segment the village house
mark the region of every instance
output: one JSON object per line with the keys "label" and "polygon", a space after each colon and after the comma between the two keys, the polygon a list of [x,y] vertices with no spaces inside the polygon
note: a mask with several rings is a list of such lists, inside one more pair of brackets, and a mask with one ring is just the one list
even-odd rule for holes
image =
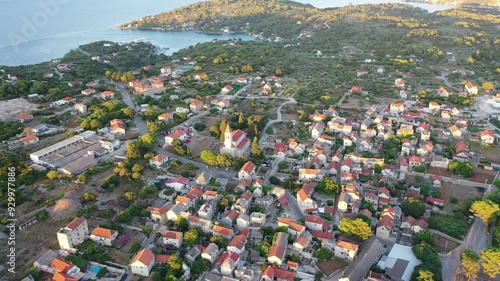
{"label": "village house", "polygon": [[195,113],[201,111],[203,108],[203,102],[199,100],[195,99],[192,99],[190,103],[190,110]]}
{"label": "village house", "polygon": [[395,82],[394,85],[398,88],[404,88],[405,86],[405,82],[402,80],[404,79],[398,78],[394,80],[396,81]]}
{"label": "village house", "polygon": [[169,112],[165,113],[164,113],[158,116],[158,121],[163,121],[172,122],[173,120],[174,115],[171,113],[167,113]]}
{"label": "village house", "polygon": [[78,277],[78,273],[80,273],[80,268],[71,262],[65,260],[61,258],[56,258],[50,263],[50,267],[56,272],[52,278],[53,281],[65,280],[69,281],[70,280],[78,280],[74,277]]}
{"label": "village house", "polygon": [[432,101],[430,102],[429,103],[429,110],[433,111],[437,111],[441,109],[441,105],[440,105],[436,102]]}
{"label": "village house", "polygon": [[256,166],[253,162],[249,161],[247,161],[242,167],[238,173],[238,179],[252,179],[255,177],[256,171]]}
{"label": "village house", "polygon": [[178,217],[178,215],[182,212],[186,210],[186,205],[182,203],[176,203],[173,207],[168,210],[166,216],[167,214],[167,220],[172,221],[177,221]]}
{"label": "village house", "polygon": [[284,143],[276,143],[274,146],[274,156],[277,158],[282,159],[286,158],[286,157],[288,153],[288,149],[286,144]]}
{"label": "village house", "polygon": [[147,277],[150,275],[151,270],[155,263],[155,257],[152,251],[146,248],[140,250],[134,257],[129,266],[131,270],[132,274],[135,274]]}
{"label": "village house", "polygon": [[215,243],[210,243],[203,251],[201,255],[202,258],[205,259],[209,260],[212,264],[214,263],[218,256],[219,248]]}
{"label": "village house", "polygon": [[386,207],[388,208],[385,208],[380,216],[379,222],[378,222],[376,230],[376,236],[382,239],[389,240],[394,240],[395,242],[395,238],[393,234],[392,236],[392,230],[395,224],[396,214],[396,213],[395,209],[391,207]]}
{"label": "village house", "polygon": [[146,210],[150,212],[150,217],[152,221],[163,223],[166,219],[167,217],[167,213],[169,209],[173,204],[174,203],[171,202],[167,203],[158,208],[156,207],[148,207]]}
{"label": "village house", "polygon": [[164,137],[165,142],[165,146],[166,145],[170,146],[174,140],[178,139],[182,142],[184,142],[188,137],[187,132],[183,129],[177,129],[177,130],[171,133]]}
{"label": "village house", "polygon": [[114,119],[110,121],[110,131],[112,134],[119,135],[124,135],[126,131],[126,126],[124,122],[120,119]]}
{"label": "village house", "polygon": [[303,211],[305,211],[309,209],[317,209],[318,206],[316,202],[312,198],[316,185],[317,184],[311,183],[305,183],[302,187],[297,193],[297,201],[299,208]]}
{"label": "village house", "polygon": [[165,163],[167,163],[169,159],[168,156],[161,154],[159,154],[149,160],[150,165],[155,167],[158,168],[162,167]]}
{"label": "village house", "polygon": [[356,73],[357,77],[360,77],[369,73],[368,70],[357,70]]}
{"label": "village house", "polygon": [[493,131],[489,130],[484,130],[480,132],[480,139],[482,144],[484,144],[489,145],[494,143],[495,139],[495,135]]}
{"label": "village house", "polygon": [[220,266],[221,274],[225,276],[229,276],[232,277],[234,273],[234,272],[239,266],[240,259],[240,255],[234,252],[228,252],[230,253],[225,253],[225,257],[222,261],[221,265]]}
{"label": "village house", "polygon": [[118,235],[118,231],[115,230],[98,227],[91,232],[91,233],[89,237],[90,239],[91,240],[99,244],[99,245],[112,246],[112,242],[116,239]]}
{"label": "village house", "polygon": [[96,90],[91,88],[87,88],[89,89],[85,89],[81,91],[81,94],[86,96],[88,95],[95,94],[96,92]]}
{"label": "village house", "polygon": [[193,77],[194,79],[199,81],[204,80],[208,80],[208,76],[207,74],[203,72],[204,73],[199,73],[197,74]]}
{"label": "village house", "polygon": [[278,219],[278,227],[284,226],[288,228],[288,231],[292,236],[296,237],[301,235],[305,232],[306,228],[304,225],[297,223],[294,219],[290,218],[280,217]]}
{"label": "village house", "polygon": [[234,235],[233,229],[220,226],[214,226],[212,229],[212,234],[215,236],[221,236],[227,239],[227,240],[231,240],[233,237],[233,233]]}
{"label": "village house", "polygon": [[151,81],[151,85],[152,87],[157,89],[165,87],[164,86],[164,82],[158,79],[153,79],[155,80]]}
{"label": "village house", "polygon": [[473,83],[469,81],[464,86],[464,91],[470,95],[477,95],[478,93],[478,87]]}
{"label": "village house", "polygon": [[183,240],[183,233],[178,231],[167,230],[163,232],[162,236],[164,245],[170,245],[174,246],[179,249],[181,247]]}
{"label": "village house", "polygon": [[19,114],[14,118],[18,121],[22,123],[26,123],[29,122],[34,119],[32,114],[28,113],[23,113]]}
{"label": "village house", "polygon": [[211,220],[214,214],[214,211],[216,206],[215,201],[207,201],[199,208],[198,213],[197,211],[199,217],[204,219]]}
{"label": "village house", "polygon": [[305,221],[305,226],[309,229],[315,231],[327,231],[331,229],[331,226],[322,218],[317,216],[307,215],[306,214]]}
{"label": "village house", "polygon": [[357,244],[341,240],[335,244],[334,252],[334,256],[340,258],[345,259],[352,262],[355,258],[359,248],[359,244]]}
{"label": "village house", "polygon": [[451,134],[453,138],[460,138],[462,137],[462,133],[460,129],[455,125],[452,125],[449,129]]}
{"label": "village house", "polygon": [[390,113],[393,115],[398,115],[403,113],[405,108],[405,107],[404,103],[392,103],[390,106]]}
{"label": "village house", "polygon": [[404,218],[401,224],[401,229],[408,229],[414,233],[417,233],[423,230],[427,230],[428,226],[427,222],[421,218],[420,219],[416,219],[411,216],[408,216]]}
{"label": "village house", "polygon": [[285,257],[288,241],[288,234],[283,232],[278,232],[275,236],[273,244],[270,249],[267,259],[269,263],[278,264],[276,265],[281,266]]}
{"label": "village house", "polygon": [[314,139],[318,139],[323,133],[325,129],[325,124],[321,121],[317,122],[315,122],[315,123],[311,128],[311,137]]}
{"label": "village house", "polygon": [[101,98],[105,100],[109,100],[114,99],[115,95],[114,97],[114,92],[110,91],[105,91],[101,93]]}
{"label": "village house", "polygon": [[305,169],[301,168],[300,170],[299,168],[299,178],[297,178],[301,181],[319,181],[323,179],[324,175],[324,171],[319,169]]}
{"label": "village house", "polygon": [[231,85],[228,85],[224,86],[221,90],[221,94],[227,94],[233,90],[233,87]]}
{"label": "village house", "polygon": [[296,240],[294,241],[293,246],[294,249],[300,252],[305,250],[309,245],[311,241],[311,238],[303,236],[298,236]]}
{"label": "village house", "polygon": [[85,240],[89,232],[88,228],[87,219],[77,217],[70,222],[66,227],[62,228],[57,232],[57,236],[59,244],[61,249],[67,250],[71,250],[81,243]]}
{"label": "village house", "polygon": [[87,112],[87,106],[84,104],[80,103],[76,103],[73,107],[76,112],[80,114],[83,114]]}
{"label": "village house", "polygon": [[28,135],[28,136],[21,138],[20,141],[23,145],[27,145],[32,144],[39,142],[39,137],[34,135]]}
{"label": "village house", "polygon": [[443,87],[440,87],[437,91],[438,95],[441,97],[448,97],[449,95],[448,91]]}

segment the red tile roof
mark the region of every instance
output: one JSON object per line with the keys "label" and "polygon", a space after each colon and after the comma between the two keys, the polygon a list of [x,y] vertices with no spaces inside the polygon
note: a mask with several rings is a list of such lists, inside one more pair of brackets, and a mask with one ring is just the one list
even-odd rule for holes
{"label": "red tile roof", "polygon": [[70,261],[63,260],[58,258],[57,258],[52,261],[51,266],[54,269],[58,272],[66,273],[66,272],[74,266]]}
{"label": "red tile roof", "polygon": [[240,170],[241,171],[243,171],[247,173],[248,174],[250,174],[255,170],[256,166],[253,162],[249,161],[247,161]]}
{"label": "red tile roof", "polygon": [[145,266],[149,266],[153,261],[154,259],[154,255],[152,251],[146,248],[143,249],[137,253],[131,263],[132,264],[138,262]]}
{"label": "red tile roof", "polygon": [[33,117],[33,115],[29,113],[22,113],[18,115],[14,118],[21,120],[31,118]]}
{"label": "red tile roof", "polygon": [[79,227],[82,223],[86,222],[86,219],[84,218],[80,218],[76,217],[78,218],[73,219],[66,227],[72,230],[73,230]]}
{"label": "red tile roof", "polygon": [[111,237],[117,232],[114,230],[104,228],[96,227],[91,233],[91,235],[102,237],[106,238],[111,239]]}
{"label": "red tile roof", "polygon": [[33,135],[29,135],[25,137],[20,139],[21,142],[30,142],[36,140],[40,139],[39,138],[38,136]]}
{"label": "red tile roof", "polygon": [[77,279],[65,273],[61,273],[57,272],[53,275],[52,280],[55,281],[77,281]]}

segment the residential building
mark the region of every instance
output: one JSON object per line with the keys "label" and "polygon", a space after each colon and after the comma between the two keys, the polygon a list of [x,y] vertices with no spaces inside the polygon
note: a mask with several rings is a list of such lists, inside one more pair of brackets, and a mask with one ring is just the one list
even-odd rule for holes
{"label": "residential building", "polygon": [[317,203],[312,198],[316,185],[317,184],[311,183],[305,183],[302,187],[297,193],[297,203],[299,207],[303,212],[309,209],[313,209],[318,207]]}
{"label": "residential building", "polygon": [[155,257],[152,251],[146,248],[140,250],[134,257],[129,265],[131,270],[132,274],[135,274],[147,277],[150,275],[151,270],[155,263]]}
{"label": "residential building", "polygon": [[335,244],[334,252],[334,256],[340,258],[345,259],[352,262],[355,258],[359,248],[359,244],[357,244],[341,240]]}
{"label": "residential building", "polygon": [[187,132],[183,129],[178,129],[164,137],[165,143],[167,145],[172,145],[172,142],[177,139],[183,142],[188,138],[188,136]]}
{"label": "residential building", "polygon": [[488,144],[486,145],[493,144],[495,140],[495,135],[493,131],[491,130],[484,130],[480,132],[480,139],[482,144]]}
{"label": "residential building", "polygon": [[18,121],[22,123],[26,123],[31,121],[32,119],[33,121],[33,115],[29,113],[22,113],[20,114],[19,114],[14,118]]}
{"label": "residential building", "polygon": [[101,245],[108,246],[112,246],[112,242],[116,239],[118,235],[118,231],[110,229],[98,227],[96,227],[91,233],[89,239]]}
{"label": "residential building", "polygon": [[404,103],[392,103],[390,106],[390,113],[393,115],[398,115],[404,112],[405,107]]}
{"label": "residential building", "polygon": [[162,235],[163,239],[163,244],[166,245],[171,245],[177,247],[175,248],[180,248],[182,244],[183,240],[183,233],[178,231],[177,231],[168,230],[164,231]]}
{"label": "residential building", "polygon": [[210,243],[204,250],[201,255],[201,257],[208,260],[213,264],[217,258],[218,257],[219,247],[214,243]]}
{"label": "residential building", "polygon": [[77,217],[70,222],[66,227],[62,228],[57,232],[57,236],[59,244],[61,249],[66,250],[71,250],[81,243],[85,240],[89,232],[88,227],[87,220],[83,218],[79,218]]}
{"label": "residential building", "polygon": [[27,145],[39,142],[39,137],[34,135],[28,135],[28,136],[21,138],[20,141],[23,145]]}
{"label": "residential building", "polygon": [[238,179],[252,179],[255,177],[256,173],[256,166],[253,162],[249,161],[247,161],[242,167],[238,173]]}
{"label": "residential building", "polygon": [[473,83],[469,81],[464,86],[464,91],[470,95],[477,95],[478,93],[478,87]]}
{"label": "residential building", "polygon": [[165,163],[167,163],[169,159],[168,156],[161,154],[159,154],[152,158],[151,158],[149,162],[151,166],[158,168],[162,167]]}
{"label": "residential building", "polygon": [[286,252],[286,250],[288,242],[288,234],[283,232],[279,232],[275,234],[274,240],[273,245],[272,245],[268,254],[268,258],[267,259],[269,263],[278,264],[276,265],[281,266],[284,260]]}
{"label": "residential building", "polygon": [[301,168],[300,170],[299,168],[299,180],[302,181],[319,181],[323,179],[324,175],[324,171],[319,169],[305,169]]}
{"label": "residential building", "polygon": [[174,115],[172,113],[166,112],[168,113],[164,113],[158,116],[158,121],[161,121],[172,122],[173,120]]}

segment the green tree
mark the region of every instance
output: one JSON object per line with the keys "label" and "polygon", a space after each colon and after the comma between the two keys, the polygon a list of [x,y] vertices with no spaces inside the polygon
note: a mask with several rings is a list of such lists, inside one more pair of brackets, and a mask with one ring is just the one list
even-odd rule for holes
{"label": "green tree", "polygon": [[226,128],[228,125],[226,120],[224,119],[222,120],[221,121],[221,122],[219,126],[220,138],[220,139],[223,143],[225,139],[225,134]]}
{"label": "green tree", "polygon": [[483,269],[483,273],[490,277],[491,278],[495,278],[499,273],[500,275],[500,249],[498,248],[490,248],[481,252],[481,260],[483,261],[482,265]]}
{"label": "green tree", "polygon": [[338,183],[327,177],[326,177],[318,183],[316,190],[319,193],[324,194],[330,196],[334,196],[339,193],[340,189]]}
{"label": "green tree", "polygon": [[217,163],[217,156],[213,151],[209,150],[203,150],[200,154],[200,159],[205,163],[209,165],[215,166]]}
{"label": "green tree", "polygon": [[226,248],[228,242],[224,237],[220,236],[216,235],[218,236],[213,236],[210,238],[210,242],[217,244],[220,249]]}
{"label": "green tree", "polygon": [[177,215],[177,219],[176,224],[180,231],[185,232],[188,230],[189,226],[189,222],[184,217],[178,216]]}
{"label": "green tree", "polygon": [[211,266],[211,264],[209,260],[201,258],[199,258],[195,260],[192,265],[192,272],[195,274],[200,274],[207,271]]}
{"label": "green tree", "polygon": [[182,269],[182,265],[183,263],[181,259],[177,256],[170,256],[169,260],[168,260],[167,264],[169,268],[175,271],[178,271]]}
{"label": "green tree", "polygon": [[210,134],[211,136],[219,138],[221,134],[221,132],[217,126],[211,126],[209,129]]}
{"label": "green tree", "polygon": [[133,108],[129,107],[122,109],[123,114],[124,114],[128,117],[130,118],[134,116],[136,112],[135,111]]}
{"label": "green tree", "polygon": [[234,159],[229,153],[223,153],[218,155],[217,154],[216,161],[217,161],[216,164],[218,166],[227,167],[231,167],[233,163]]}
{"label": "green tree", "polygon": [[136,194],[133,192],[126,192],[125,195],[124,194],[126,200],[128,201],[132,201],[136,199]]}
{"label": "green tree", "polygon": [[127,158],[132,159],[137,159],[141,158],[141,150],[138,142],[136,141],[132,141],[134,142],[127,142],[126,147],[126,154]]}
{"label": "green tree", "polygon": [[496,216],[500,210],[500,208],[498,204],[494,203],[490,200],[486,200],[482,201],[475,201],[472,205],[470,209],[470,210],[474,215],[474,216],[478,217],[486,224],[490,223]]}
{"label": "green tree", "polygon": [[461,264],[462,270],[467,277],[470,278],[477,278],[480,268],[480,255],[475,252],[474,250],[468,249],[464,249],[461,253]]}
{"label": "green tree", "polygon": [[59,175],[59,173],[55,171],[49,171],[47,174],[47,178],[53,180],[53,179],[57,179]]}
{"label": "green tree", "polygon": [[79,175],[78,177],[77,175],[76,182],[78,184],[85,184],[87,183],[87,179],[85,175]]}
{"label": "green tree", "polygon": [[332,253],[330,250],[323,248],[318,248],[314,253],[314,257],[318,258],[319,260],[324,261],[331,259],[332,255]]}
{"label": "green tree", "polygon": [[267,257],[271,247],[271,245],[267,240],[263,240],[257,244],[256,249],[260,254],[261,256],[266,257]]}
{"label": "green tree", "polygon": [[414,234],[414,240],[413,238],[415,244],[420,244],[418,243],[424,242],[428,244],[433,246],[435,245],[435,241],[434,237],[431,232],[430,232],[426,230],[422,230]]}
{"label": "green tree", "polygon": [[423,201],[412,197],[410,197],[403,202],[401,207],[403,212],[413,217],[418,219],[419,218],[425,213],[425,205]]}
{"label": "green tree", "polygon": [[198,243],[199,239],[199,232],[197,229],[193,228],[184,233],[183,242],[188,246],[192,246]]}
{"label": "green tree", "polygon": [[372,234],[371,228],[370,227],[366,222],[359,218],[353,220],[348,218],[345,218],[340,221],[339,228],[339,230],[349,236],[358,238],[362,240],[366,240],[369,239]]}
{"label": "green tree", "polygon": [[96,199],[96,195],[90,192],[85,192],[83,196],[83,200],[86,201],[92,201]]}
{"label": "green tree", "polygon": [[417,281],[435,281],[434,276],[434,275],[431,271],[427,270],[419,270],[418,272],[418,276],[416,278]]}
{"label": "green tree", "polygon": [[255,157],[256,157],[260,158],[262,155],[262,151],[260,145],[259,145],[257,137],[254,137],[251,147],[251,154]]}

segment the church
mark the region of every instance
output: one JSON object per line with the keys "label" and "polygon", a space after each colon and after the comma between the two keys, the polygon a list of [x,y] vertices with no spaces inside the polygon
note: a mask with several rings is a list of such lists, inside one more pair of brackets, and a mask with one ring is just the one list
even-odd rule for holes
{"label": "church", "polygon": [[249,148],[251,143],[247,137],[245,132],[241,130],[232,131],[229,124],[228,124],[224,133],[224,142],[220,149],[220,153],[228,153],[236,158],[240,156],[244,156]]}

